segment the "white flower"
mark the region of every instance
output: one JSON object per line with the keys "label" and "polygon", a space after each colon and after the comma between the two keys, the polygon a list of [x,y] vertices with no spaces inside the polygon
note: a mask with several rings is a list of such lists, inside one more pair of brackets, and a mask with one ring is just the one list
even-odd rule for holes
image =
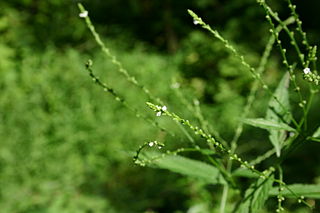
{"label": "white flower", "polygon": [[167,107],[165,106],[160,107],[162,108],[158,107],[159,109],[160,110],[156,113],[156,117],[157,115],[158,117],[162,115],[162,111],[163,112],[167,110]]}
{"label": "white flower", "polygon": [[200,24],[199,23],[197,20],[193,20],[193,24],[196,25]]}
{"label": "white flower", "polygon": [[308,74],[311,73],[310,67],[309,69],[308,67],[303,70],[304,74]]}
{"label": "white flower", "polygon": [[152,141],[147,144],[151,147],[153,147],[154,145],[158,145],[158,142],[156,141]]}
{"label": "white flower", "polygon": [[84,11],[80,13],[79,16],[81,18],[86,18],[88,15],[88,11]]}

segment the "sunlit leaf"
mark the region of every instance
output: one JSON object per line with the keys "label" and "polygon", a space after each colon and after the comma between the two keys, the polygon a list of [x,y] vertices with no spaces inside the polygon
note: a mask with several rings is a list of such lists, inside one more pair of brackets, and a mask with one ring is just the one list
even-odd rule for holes
{"label": "sunlit leaf", "polygon": [[312,137],[316,138],[320,138],[320,127],[313,133]]}
{"label": "sunlit leaf", "polygon": [[281,130],[294,131],[292,132],[296,131],[296,130],[286,124],[282,123],[272,120],[267,120],[263,118],[258,118],[254,119],[242,119],[242,123],[243,122],[247,124],[252,126],[257,127],[271,131],[273,130],[277,131]]}

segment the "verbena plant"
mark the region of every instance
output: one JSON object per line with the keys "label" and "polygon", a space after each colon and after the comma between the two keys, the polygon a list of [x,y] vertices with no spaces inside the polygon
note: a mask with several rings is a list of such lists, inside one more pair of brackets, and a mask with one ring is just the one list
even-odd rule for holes
{"label": "verbena plant", "polygon": [[[143,166],[148,166],[162,168],[188,176],[197,178],[209,184],[222,186],[219,211],[224,212],[231,207],[233,212],[256,212],[264,207],[268,199],[275,199],[278,203],[272,208],[277,212],[285,211],[286,206],[285,199],[290,198],[311,208],[315,208],[314,199],[320,198],[320,185],[314,184],[287,184],[283,175],[283,162],[295,151],[307,143],[320,142],[320,126],[310,126],[307,121],[310,116],[310,109],[319,90],[320,77],[317,73],[316,60],[317,47],[310,44],[305,33],[302,28],[302,23],[296,12],[296,6],[287,0],[292,15],[283,21],[264,0],[256,0],[266,13],[266,19],[269,23],[271,35],[266,45],[258,67],[251,66],[234,46],[217,31],[207,24],[196,14],[192,11],[188,10],[195,24],[206,30],[222,43],[239,61],[239,66],[243,66],[250,72],[253,79],[253,83],[237,127],[234,131],[234,137],[230,140],[223,139],[213,128],[214,124],[210,123],[202,113],[199,101],[190,104],[180,91],[179,83],[174,83],[173,87],[182,103],[191,111],[191,115],[199,121],[197,125],[171,111],[169,103],[167,104],[153,93],[126,70],[121,63],[102,41],[91,22],[87,11],[79,3],[80,17],[84,18],[87,25],[101,49],[110,60],[117,67],[117,71],[123,75],[130,83],[141,90],[148,97],[147,106],[155,112],[155,116],[151,117],[140,109],[136,108],[118,93],[116,88],[111,87],[94,74],[91,59],[86,64],[86,68],[93,81],[139,118],[144,119],[165,135],[175,138],[175,133],[160,124],[158,117],[165,116],[178,124],[182,132],[190,142],[190,146],[166,151],[165,139],[162,135],[161,142],[157,140],[148,141],[141,145],[133,157],[134,163]],[[245,124],[266,130],[273,148],[251,161],[247,161],[245,156],[238,156],[238,143]],[[264,80],[263,74],[271,52],[275,45],[281,53],[284,74],[274,91]],[[254,103],[258,99],[257,92],[261,87],[270,97],[265,117],[257,118],[249,118],[249,113]],[[296,56],[289,59],[287,51],[281,43],[285,35],[289,39]],[[189,158],[181,154],[195,151],[204,157],[202,161]],[[296,100],[292,101],[291,94],[295,94]],[[229,196],[230,192],[239,196]],[[267,167],[262,163],[268,161]],[[249,184],[243,184],[244,179]],[[301,81],[301,76],[306,81]],[[227,208],[227,204],[232,206]],[[193,138],[198,137],[202,139]]]}

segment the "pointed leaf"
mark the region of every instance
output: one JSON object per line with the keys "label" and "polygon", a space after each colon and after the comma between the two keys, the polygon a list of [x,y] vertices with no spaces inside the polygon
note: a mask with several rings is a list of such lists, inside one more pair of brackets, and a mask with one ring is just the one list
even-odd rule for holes
{"label": "pointed leaf", "polygon": [[[289,189],[293,191],[296,195],[301,196],[303,196],[309,198],[320,199],[320,184],[307,184],[309,185],[303,184],[291,184],[293,185],[288,185]],[[286,197],[295,197],[289,190],[285,188],[282,192],[282,195]],[[272,196],[276,196],[279,194],[278,189],[278,187],[274,187],[270,190],[269,195]]]}
{"label": "pointed leaf", "polygon": [[239,208],[237,212],[242,213],[255,213],[264,206],[264,204],[267,200],[269,196],[269,192],[272,187],[273,181],[272,175],[271,177],[270,177],[266,179],[259,178],[255,183],[251,185],[249,189],[245,192],[245,196],[242,202],[241,203]]}
{"label": "pointed leaf", "polygon": [[320,127],[318,127],[318,129],[313,133],[312,137],[316,138],[320,138]]}
{"label": "pointed leaf", "polygon": [[271,120],[269,120],[262,118],[257,118],[255,119],[242,119],[242,123],[243,122],[249,125],[257,127],[264,129],[271,130],[279,130],[296,131],[296,130],[286,124]]}
{"label": "pointed leaf", "polygon": [[290,116],[288,116],[287,112],[290,112],[289,93],[288,89],[289,87],[289,72],[285,73],[283,77],[279,83],[273,95],[277,98],[277,100],[273,97],[271,97],[269,102],[268,109],[266,114],[266,118],[269,119],[273,119],[279,121],[283,120],[281,121],[289,122],[290,120]]}
{"label": "pointed leaf", "polygon": [[[153,161],[152,160],[152,165],[158,168],[170,170],[172,172],[178,173],[184,175],[196,178],[211,184],[225,184],[226,182],[223,178],[218,169],[206,163],[199,161],[180,156],[176,155],[166,155],[160,157]],[[150,156],[150,151],[149,153],[148,151],[147,155]],[[151,155],[155,156],[153,152]]]}
{"label": "pointed leaf", "polygon": [[[289,94],[288,90],[289,86],[289,74],[287,71],[279,83],[278,86],[273,95],[277,98],[277,100],[273,97],[271,97],[266,115],[266,119],[274,121],[280,123],[289,123],[290,119],[290,117],[287,112],[290,112]],[[280,156],[281,149],[285,140],[286,136],[286,132],[284,129],[282,130],[269,129],[269,138],[275,149],[278,157]]]}

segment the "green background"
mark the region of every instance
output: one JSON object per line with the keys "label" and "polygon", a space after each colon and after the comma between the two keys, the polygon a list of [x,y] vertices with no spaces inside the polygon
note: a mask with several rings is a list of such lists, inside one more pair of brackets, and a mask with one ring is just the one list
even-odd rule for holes
{"label": "green background", "polygon": [[[0,212],[38,213],[36,212],[205,212],[209,209],[214,212],[218,207],[222,187],[207,185],[199,181],[162,170],[136,166],[132,159],[139,146],[147,141],[162,140],[161,132],[137,117],[92,83],[85,70],[84,65],[89,58],[94,61],[94,70],[100,77],[114,88],[133,106],[149,117],[154,118],[154,113],[146,107],[147,97],[124,78],[101,52],[79,14],[76,0],[12,0],[0,2],[0,184]],[[90,17],[106,44],[122,63],[125,68],[153,93],[162,98],[166,102],[169,109],[192,121],[197,122],[171,87],[173,78],[181,83],[181,91],[187,101],[200,100],[205,117],[224,138],[231,139],[241,114],[252,83],[251,75],[219,42],[195,25],[186,10],[191,9],[233,43],[253,66],[257,66],[265,44],[269,38],[268,25],[264,18],[264,12],[254,0],[231,0],[227,1],[207,0],[176,1],[172,0],[111,0],[105,1],[81,1],[88,11]],[[317,144],[308,144],[288,159],[283,166],[288,183],[319,183],[319,157]],[[240,152],[249,160],[271,148],[266,132],[246,127],[240,142]],[[312,45],[319,41],[320,24],[317,20],[320,1],[297,1],[297,9]],[[266,82],[274,89],[284,72],[279,52],[273,51],[264,76]],[[177,138],[165,137],[168,150],[188,145],[188,141],[178,128],[168,120],[160,118],[160,123],[176,132]],[[269,98],[265,92],[259,91],[250,116],[264,116]],[[273,1],[269,4],[285,19],[290,13],[284,1]],[[313,127],[319,124],[320,116],[315,106],[309,122]],[[299,207],[289,201],[288,206],[299,212]],[[270,200],[270,208],[276,204]],[[195,154],[192,158],[202,158]],[[296,59],[292,53],[291,59]]]}

